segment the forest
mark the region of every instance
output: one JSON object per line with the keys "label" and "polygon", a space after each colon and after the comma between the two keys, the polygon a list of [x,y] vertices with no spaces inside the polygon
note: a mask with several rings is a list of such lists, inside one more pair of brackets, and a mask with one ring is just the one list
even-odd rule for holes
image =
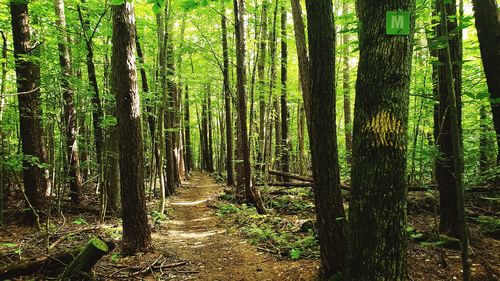
{"label": "forest", "polygon": [[497,0],[23,0],[0,0],[0,280],[331,280],[344,281],[409,280],[500,280],[500,6]]}

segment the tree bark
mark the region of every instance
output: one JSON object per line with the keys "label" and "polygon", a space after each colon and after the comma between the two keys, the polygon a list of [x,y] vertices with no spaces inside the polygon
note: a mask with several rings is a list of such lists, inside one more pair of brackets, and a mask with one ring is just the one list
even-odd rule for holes
{"label": "tree bark", "polygon": [[268,41],[268,18],[267,13],[269,4],[268,0],[264,0],[262,4],[261,31],[260,29],[259,56],[257,66],[258,82],[259,104],[259,141],[258,154],[257,161],[262,173],[265,171],[265,154],[266,118],[266,108],[267,108],[265,91],[266,93],[266,79],[265,75],[266,57],[267,53],[266,48]]}
{"label": "tree bark", "polygon": [[[438,81],[439,104],[437,110],[437,117],[434,124],[437,128],[436,133],[437,144],[441,155],[436,161],[436,178],[440,195],[440,231],[445,234],[455,237],[459,237],[459,229],[457,203],[457,192],[456,188],[457,180],[455,176],[452,139],[450,111],[450,105],[448,96],[450,92],[446,83],[446,74],[444,66],[437,66]],[[447,25],[450,36],[450,51],[453,68],[454,85],[460,130],[461,136],[461,112],[462,74],[461,35],[457,34],[456,28],[458,24],[455,19],[452,20],[448,19]],[[449,16],[457,16],[456,0],[452,0],[453,5],[448,5],[446,9]],[[441,49],[437,50],[439,62],[444,63],[446,51]],[[438,36],[442,37],[443,35],[438,26]],[[438,5],[435,9],[439,11]],[[441,21],[440,25],[445,24]]]}
{"label": "tree bark", "polygon": [[247,114],[245,81],[246,79],[245,52],[245,25],[244,20],[245,0],[233,0],[235,23],[236,42],[237,72],[238,114],[239,125],[241,134],[238,137],[238,141],[242,150],[243,162],[243,168],[241,177],[244,183],[247,201],[254,203],[259,214],[265,214],[266,210],[264,206],[258,190],[252,184],[250,157],[248,141],[247,126],[246,118]]}
{"label": "tree bark", "polygon": [[[36,210],[40,210],[45,204],[45,195],[48,188],[48,180],[46,176],[46,168],[37,165],[46,165],[47,159],[43,136],[44,136],[41,117],[42,114],[39,83],[40,75],[40,68],[34,61],[26,58],[30,56],[32,52],[30,38],[30,32],[27,0],[11,1],[10,5],[14,50],[16,75],[17,81],[17,89],[19,93],[18,98],[19,103],[20,133],[21,138],[23,155],[27,157],[23,161],[23,179],[26,196],[29,201],[28,206],[31,204]],[[34,222],[35,213],[29,219],[29,223]]]}
{"label": "tree bark", "polygon": [[[460,118],[458,104],[456,96],[454,81],[455,70],[452,65],[451,50],[448,27],[448,23],[447,8],[444,0],[440,0],[438,4],[441,17],[440,30],[440,35],[447,40],[445,48],[440,50],[444,55],[442,61],[444,65],[443,69],[444,71],[443,75],[445,79],[446,87],[448,91],[446,95],[448,99],[449,111],[449,115],[446,117],[450,119],[450,133],[453,161],[453,166],[456,195],[456,206],[457,214],[455,214],[457,222],[458,237],[460,237],[463,277],[464,281],[470,281],[470,268],[468,250],[469,246],[467,230],[465,213],[463,172],[464,168],[463,147],[462,148]],[[461,51],[459,51],[459,57],[461,61]]]}
{"label": "tree bark", "polygon": [[282,171],[286,172],[290,172],[289,137],[289,128],[288,130],[289,115],[287,101],[287,63],[288,57],[287,34],[287,13],[285,4],[284,0],[281,5],[281,73],[281,96],[280,100],[281,104],[281,158],[280,162]]}
{"label": "tree bark", "polygon": [[310,143],[312,159],[312,169],[314,181],[314,198],[316,207],[317,225],[319,238],[322,273],[323,277],[327,279],[343,271],[344,267],[345,243],[344,239],[345,233],[345,218],[340,187],[340,179],[336,135],[335,108],[335,92],[334,83],[335,71],[334,64],[335,34],[332,2],[328,0],[306,1],[307,14],[310,62],[309,68],[310,74]]}
{"label": "tree bark", "polygon": [[228,41],[227,38],[227,20],[225,14],[225,8],[224,1],[222,1],[221,18],[222,38],[223,60],[223,80],[224,100],[225,112],[226,134],[226,160],[227,182],[227,186],[233,186],[235,182],[234,181],[233,148],[233,133],[232,114],[231,105],[232,101],[230,84],[229,71]]}
{"label": "tree bark", "polygon": [[133,3],[127,2],[118,6],[113,6],[113,27],[112,84],[117,102],[117,108],[120,156],[120,172],[123,230],[123,243],[122,250],[125,255],[132,255],[139,251],[147,251],[151,249],[151,232],[147,221],[144,182],[144,161],[141,128],[140,101],[138,93],[136,68],[135,63],[135,21]]}
{"label": "tree bark", "polygon": [[[356,99],[353,136],[353,161],[351,179],[351,197],[349,209],[349,247],[347,253],[347,280],[406,280],[406,200],[407,196],[406,159],[412,48],[411,44],[414,30],[415,0],[381,1],[376,2],[364,0],[357,2],[357,12],[361,27],[359,31],[360,56],[356,86]],[[410,11],[410,31],[410,35],[402,36],[386,36],[386,11],[400,11]]]}
{"label": "tree bark", "polygon": [[59,30],[58,43],[59,59],[61,70],[61,82],[63,90],[64,108],[64,123],[66,131],[66,144],[69,170],[70,192],[70,196],[73,204],[78,205],[81,200],[82,178],[80,171],[80,163],[77,138],[78,132],[76,114],[73,98],[74,94],[71,84],[69,80],[72,75],[71,66],[71,62],[68,45],[66,20],[64,6],[64,0],[54,0],[54,4],[56,17],[56,25]]}
{"label": "tree bark", "polygon": [[480,43],[481,56],[486,77],[488,88],[492,100],[491,105],[498,149],[497,160],[497,165],[500,165],[500,74],[500,17],[498,8],[498,4],[496,0],[472,0],[474,9],[475,23],[478,34],[479,43]]}

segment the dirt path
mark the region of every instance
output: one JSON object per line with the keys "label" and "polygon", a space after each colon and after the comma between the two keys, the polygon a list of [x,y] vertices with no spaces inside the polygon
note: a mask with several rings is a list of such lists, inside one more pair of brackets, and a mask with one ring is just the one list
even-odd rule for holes
{"label": "dirt path", "polygon": [[206,202],[220,194],[224,188],[215,182],[208,175],[198,172],[194,172],[190,180],[184,187],[180,188],[178,194],[170,198],[169,205],[174,210],[169,213],[170,220],[155,233],[154,238],[157,250],[177,259],[188,261],[190,270],[177,272],[173,280],[313,280],[316,264],[312,261],[304,260],[300,261],[278,260],[267,253],[260,252],[256,247],[250,244],[236,234],[228,234],[221,224],[220,218],[216,216],[215,210],[207,207]]}

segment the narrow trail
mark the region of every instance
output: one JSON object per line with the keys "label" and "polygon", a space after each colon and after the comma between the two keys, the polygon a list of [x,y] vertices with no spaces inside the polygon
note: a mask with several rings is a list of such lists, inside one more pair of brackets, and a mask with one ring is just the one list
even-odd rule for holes
{"label": "narrow trail", "polygon": [[250,244],[235,233],[228,233],[213,209],[207,206],[207,201],[217,197],[223,190],[223,186],[217,183],[206,174],[196,171],[177,193],[169,199],[169,220],[155,233],[154,238],[159,251],[177,259],[189,262],[191,271],[180,271],[174,280],[313,280],[316,265],[314,261],[306,260],[299,261],[279,260],[267,253],[258,251],[256,247]]}

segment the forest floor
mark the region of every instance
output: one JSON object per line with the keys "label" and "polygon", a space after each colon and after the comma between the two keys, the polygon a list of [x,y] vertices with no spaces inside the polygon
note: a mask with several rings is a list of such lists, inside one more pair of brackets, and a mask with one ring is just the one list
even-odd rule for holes
{"label": "forest floor", "polygon": [[[262,190],[266,203],[270,208],[271,215],[261,216],[256,214],[254,208],[233,202],[224,187],[207,174],[195,171],[176,193],[167,199],[166,217],[154,212],[149,213],[154,222],[152,235],[154,251],[130,257],[121,257],[118,248],[101,259],[94,268],[96,280],[315,280],[318,272],[319,261],[313,227],[314,211],[310,190]],[[105,223],[99,223],[98,207],[89,203],[86,207],[71,209],[70,205],[63,205],[64,216],[54,213],[49,225],[49,236],[43,231],[21,226],[21,217],[11,214],[7,226],[0,228],[0,268],[32,258],[67,250],[83,245],[92,237],[98,236],[106,240],[120,240],[121,234],[120,218],[107,217]],[[409,221],[408,274],[409,280],[460,280],[460,252],[453,242],[443,246],[443,240],[433,241],[427,237],[433,230],[436,219],[434,212],[435,205],[429,196],[412,193],[409,200]],[[471,240],[473,280],[500,280],[500,243],[498,235],[498,203],[491,204],[475,201],[468,204]],[[58,271],[45,270],[34,275],[12,280],[55,280]],[[148,209],[157,210],[158,200],[148,202]],[[18,203],[10,209],[20,208],[23,203]],[[480,224],[478,217],[487,221]],[[489,226],[493,228],[485,231],[484,226]],[[483,218],[494,218],[490,222]]]}

